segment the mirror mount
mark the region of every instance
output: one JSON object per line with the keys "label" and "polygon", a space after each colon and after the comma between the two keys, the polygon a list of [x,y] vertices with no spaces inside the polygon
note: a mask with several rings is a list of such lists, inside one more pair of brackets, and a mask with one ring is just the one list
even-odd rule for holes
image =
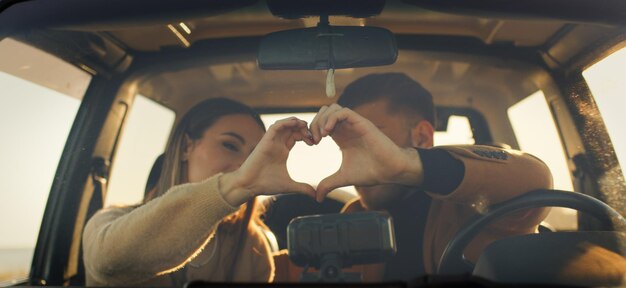
{"label": "mirror mount", "polygon": [[[326,96],[330,98],[334,97],[336,94],[336,88],[334,80],[334,76],[335,66],[334,59],[332,51],[332,41],[328,41],[329,46],[328,49],[328,61],[327,66],[329,67],[327,72],[326,83]],[[317,25],[318,33],[318,37],[327,37],[342,36],[340,35],[333,35],[330,29],[329,16],[325,14],[320,15],[320,20]]]}
{"label": "mirror mount", "polygon": [[[343,35],[331,33],[331,28],[329,20],[329,16],[326,14],[322,14],[318,23],[316,27],[317,29],[317,38],[323,39],[318,47],[319,49],[319,55],[327,55],[329,56],[319,60],[321,60],[320,66],[327,67],[328,70],[334,69],[335,67],[334,59],[332,51],[332,41],[331,37],[339,37]],[[328,39],[328,41],[325,40]]]}

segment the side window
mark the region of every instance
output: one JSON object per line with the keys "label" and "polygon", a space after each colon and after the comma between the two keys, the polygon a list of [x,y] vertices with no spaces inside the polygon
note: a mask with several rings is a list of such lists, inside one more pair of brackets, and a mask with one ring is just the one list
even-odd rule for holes
{"label": "side window", "polygon": [[141,95],[137,95],[125,122],[123,130],[113,163],[104,206],[117,205],[130,205],[139,203],[143,200],[144,192],[147,179],[153,164],[157,157],[164,152],[175,118],[175,113],[171,110]]}
{"label": "side window", "polygon": [[592,93],[595,101],[601,113],[623,173],[626,168],[626,129],[622,126],[626,121],[623,110],[626,105],[626,99],[625,95],[626,87],[626,73],[624,73],[624,67],[626,67],[626,48],[622,48],[585,70],[583,74]]}
{"label": "side window", "polygon": [[3,138],[0,142],[0,176],[0,232],[0,285],[27,278],[43,214],[48,196],[61,154],[82,98],[92,78],[89,74],[54,56],[16,40],[7,38],[0,41],[0,129],[0,134]]}
{"label": "side window", "polygon": [[474,144],[475,140],[472,131],[469,119],[465,116],[454,115],[449,117],[446,131],[436,131],[434,135],[434,145],[437,146],[442,145],[465,144]]}
{"label": "side window", "polygon": [[[554,189],[572,191],[573,186],[561,140],[544,95],[542,91],[538,91],[509,108],[508,115],[521,150],[531,154],[543,160],[549,168],[553,176],[554,184]],[[577,218],[575,210],[563,208],[552,208],[551,213],[547,216],[546,222],[558,230],[573,230],[577,229]]]}

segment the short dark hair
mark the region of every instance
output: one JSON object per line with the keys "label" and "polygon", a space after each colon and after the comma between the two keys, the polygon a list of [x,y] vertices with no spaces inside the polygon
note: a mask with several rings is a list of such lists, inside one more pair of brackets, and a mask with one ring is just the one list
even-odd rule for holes
{"label": "short dark hair", "polygon": [[407,113],[412,116],[418,116],[435,126],[435,112],[432,95],[416,81],[412,79],[403,73],[382,73],[380,74],[369,74],[358,79],[349,84],[344,90],[337,102],[340,106],[346,107],[351,109],[381,99],[387,99],[391,110]]}

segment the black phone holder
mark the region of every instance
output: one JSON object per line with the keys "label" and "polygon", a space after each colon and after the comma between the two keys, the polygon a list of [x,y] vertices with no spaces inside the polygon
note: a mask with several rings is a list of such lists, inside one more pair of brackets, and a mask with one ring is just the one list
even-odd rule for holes
{"label": "black phone holder", "polygon": [[[360,213],[315,215],[294,218],[287,227],[289,258],[295,265],[305,268],[300,277],[301,282],[336,283],[355,283],[362,282],[362,274],[342,270],[356,265],[382,263],[395,254],[396,250],[392,219],[388,214],[376,212],[364,212]],[[308,268],[315,268],[316,271],[308,272]]]}

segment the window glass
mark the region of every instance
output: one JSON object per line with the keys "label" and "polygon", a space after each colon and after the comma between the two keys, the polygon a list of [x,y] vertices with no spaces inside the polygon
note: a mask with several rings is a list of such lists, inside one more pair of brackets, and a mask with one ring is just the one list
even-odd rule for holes
{"label": "window glass", "polygon": [[470,144],[474,144],[475,143],[470,123],[468,117],[454,115],[449,117],[446,131],[439,131],[435,132],[434,139],[434,145]]}
{"label": "window glass", "polygon": [[116,205],[130,205],[139,203],[143,200],[144,192],[147,179],[153,164],[157,157],[164,152],[175,118],[175,112],[141,95],[137,95],[124,125],[124,129],[118,145],[105,201],[105,206]]}
{"label": "window glass", "polygon": [[[554,182],[554,189],[572,191],[573,187],[572,181],[561,141],[544,95],[542,91],[538,91],[509,108],[508,113],[515,135],[522,151],[529,153],[543,160],[549,168],[553,176]],[[552,208],[552,210],[545,222],[546,222],[558,230],[573,230],[577,228],[576,211],[564,208]]]}
{"label": "window glass", "polygon": [[53,56],[23,43],[8,38],[0,41],[0,86],[3,90],[0,94],[0,135],[4,136],[0,144],[0,176],[0,230],[2,234],[0,238],[0,283],[10,283],[14,280],[27,277],[43,214],[48,196],[61,154],[82,98],[89,84],[91,76],[85,72]]}
{"label": "window glass", "polygon": [[626,87],[626,73],[624,73],[624,67],[626,67],[626,48],[622,48],[584,71],[583,75],[586,80],[606,126],[612,143],[623,173],[626,161],[626,129],[622,126],[626,121],[626,117],[623,110],[626,105],[626,99],[625,95]]}

